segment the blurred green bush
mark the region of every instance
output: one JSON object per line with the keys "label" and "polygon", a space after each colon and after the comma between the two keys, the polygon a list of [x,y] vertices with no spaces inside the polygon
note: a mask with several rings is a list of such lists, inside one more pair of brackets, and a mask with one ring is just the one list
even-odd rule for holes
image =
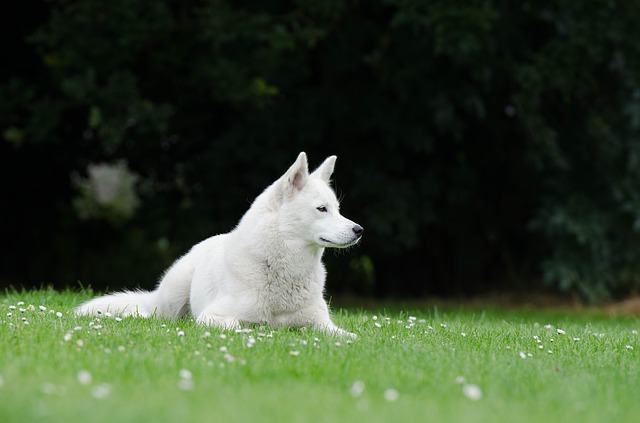
{"label": "blurred green bush", "polygon": [[[335,179],[345,214],[367,228],[363,243],[346,256],[328,253],[330,292],[366,295],[465,295],[500,290],[540,289],[541,283],[594,301],[636,293],[640,285],[640,138],[640,43],[640,3],[616,1],[544,2],[466,1],[290,1],[270,0],[254,2],[139,0],[58,0],[34,13],[24,4],[10,14],[35,28],[13,51],[12,64],[1,73],[0,104],[2,191],[5,195],[0,235],[11,244],[0,263],[0,281],[29,284],[90,284],[96,287],[151,286],[164,268],[192,244],[212,234],[229,231],[260,190],[281,174],[301,149],[307,151],[314,165],[331,153],[339,156]],[[136,206],[126,209],[101,206],[88,196],[91,168],[125,163],[136,192],[126,191]]]}

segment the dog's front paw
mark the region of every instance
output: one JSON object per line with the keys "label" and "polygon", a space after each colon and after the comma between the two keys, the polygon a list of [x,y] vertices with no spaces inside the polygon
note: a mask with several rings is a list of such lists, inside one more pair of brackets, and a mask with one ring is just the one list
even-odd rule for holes
{"label": "dog's front paw", "polygon": [[330,334],[339,336],[347,338],[356,339],[357,335],[354,333],[349,332],[339,327],[332,323],[328,323],[330,324],[315,325],[316,328]]}
{"label": "dog's front paw", "polygon": [[336,328],[338,329],[334,332],[338,335],[347,338],[353,339],[357,339],[359,337],[354,333],[352,333],[340,328]]}
{"label": "dog's front paw", "polygon": [[203,314],[197,318],[197,322],[204,325],[217,327],[221,329],[231,330],[240,328],[240,323],[237,319],[230,317]]}

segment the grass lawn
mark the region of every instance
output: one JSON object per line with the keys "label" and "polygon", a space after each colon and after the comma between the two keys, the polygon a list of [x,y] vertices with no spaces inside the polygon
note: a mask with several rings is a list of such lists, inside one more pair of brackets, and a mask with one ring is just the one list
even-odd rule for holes
{"label": "grass lawn", "polygon": [[0,293],[0,422],[24,422],[254,422],[259,421],[292,422],[637,422],[640,415],[640,319],[633,317],[612,317],[591,313],[424,306],[333,310],[336,323],[360,336],[354,342],[311,331],[251,327],[238,332],[202,327],[187,319],[181,321],[77,317],[69,311],[89,293],[43,291]]}

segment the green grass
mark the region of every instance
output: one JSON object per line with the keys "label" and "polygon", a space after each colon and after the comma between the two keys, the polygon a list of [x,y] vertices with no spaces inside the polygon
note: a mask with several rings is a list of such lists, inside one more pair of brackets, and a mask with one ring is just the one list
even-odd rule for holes
{"label": "green grass", "polygon": [[[333,310],[337,324],[360,335],[354,342],[311,331],[254,327],[239,333],[202,327],[187,319],[181,321],[75,317],[69,310],[90,294],[44,290],[0,295],[0,420],[4,422],[134,422],[239,422],[258,421],[291,422],[419,422],[636,422],[640,413],[639,318],[546,311],[419,307],[360,310]],[[466,397],[468,385],[476,385],[482,394],[479,399]]]}

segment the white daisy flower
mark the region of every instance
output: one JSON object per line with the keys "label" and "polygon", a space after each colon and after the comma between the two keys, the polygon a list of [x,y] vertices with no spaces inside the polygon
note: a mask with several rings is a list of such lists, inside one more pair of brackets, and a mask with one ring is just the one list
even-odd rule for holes
{"label": "white daisy flower", "polygon": [[361,396],[365,389],[365,384],[363,381],[357,380],[352,385],[350,389],[350,393],[353,397],[357,397]]}
{"label": "white daisy flower", "polygon": [[98,385],[93,388],[91,392],[93,397],[97,399],[103,399],[107,397],[111,392],[111,385],[103,383]]}
{"label": "white daisy flower", "polygon": [[400,395],[398,391],[392,388],[385,390],[384,395],[385,400],[392,402],[398,400]]}
{"label": "white daisy flower", "polygon": [[465,384],[462,391],[464,396],[471,400],[476,401],[481,399],[482,397],[482,392],[480,388],[476,385],[472,384]]}
{"label": "white daisy flower", "polygon": [[83,385],[87,385],[91,383],[92,381],[92,376],[90,372],[86,370],[80,370],[77,374],[77,379],[79,383]]}

